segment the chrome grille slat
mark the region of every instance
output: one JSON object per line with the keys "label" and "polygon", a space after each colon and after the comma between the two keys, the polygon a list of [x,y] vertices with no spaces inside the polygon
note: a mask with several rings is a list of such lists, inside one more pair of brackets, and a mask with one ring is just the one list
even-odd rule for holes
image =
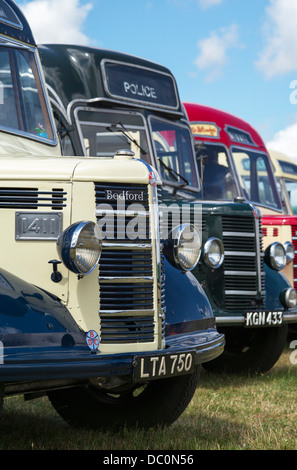
{"label": "chrome grille slat", "polygon": [[296,235],[297,229],[297,225],[292,225],[291,228],[292,238],[292,242],[294,246],[294,255],[295,253],[294,260],[293,271],[294,281],[293,279],[294,284],[294,288],[297,289],[297,239]]}

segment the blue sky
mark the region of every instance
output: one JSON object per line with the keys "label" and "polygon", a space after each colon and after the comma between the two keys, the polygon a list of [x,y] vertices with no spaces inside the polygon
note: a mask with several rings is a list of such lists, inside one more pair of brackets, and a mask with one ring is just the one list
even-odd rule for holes
{"label": "blue sky", "polygon": [[[182,100],[200,103],[216,107],[232,113],[246,120],[256,128],[269,146],[297,157],[297,0],[108,0],[18,0],[17,4],[22,8],[30,23],[37,42],[58,42],[86,44],[120,51],[143,57],[166,66],[174,73]],[[290,85],[296,87],[296,96]]]}

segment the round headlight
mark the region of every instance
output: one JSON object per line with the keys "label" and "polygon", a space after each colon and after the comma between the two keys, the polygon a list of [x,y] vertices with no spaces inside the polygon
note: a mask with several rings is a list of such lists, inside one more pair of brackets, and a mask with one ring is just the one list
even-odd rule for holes
{"label": "round headlight", "polygon": [[183,271],[190,271],[195,267],[199,260],[201,252],[201,235],[194,225],[190,224],[184,224],[174,228],[170,233],[164,247],[164,253],[169,262],[175,267]]}
{"label": "round headlight", "polygon": [[65,230],[60,236],[57,241],[57,250],[60,258],[68,269],[77,274],[83,275],[87,275],[91,273],[98,263],[101,254],[102,246],[102,242],[100,230],[96,223],[92,222],[80,222],[72,225]]}
{"label": "round headlight", "polygon": [[284,246],[286,253],[287,263],[289,263],[293,261],[294,260],[295,252],[294,245],[290,242],[286,242],[285,241]]}
{"label": "round headlight", "polygon": [[287,262],[286,252],[284,247],[281,243],[277,242],[276,242],[272,244],[265,250],[265,259],[268,265],[273,269],[278,270],[282,270],[285,266]]}
{"label": "round headlight", "polygon": [[285,289],[281,292],[280,297],[281,302],[284,306],[288,308],[292,308],[296,306],[297,302],[297,293],[295,289],[293,288],[288,288],[286,289]]}
{"label": "round headlight", "polygon": [[224,248],[223,243],[218,239],[213,237],[209,239],[208,239],[204,246],[204,260],[208,266],[214,269],[215,269],[219,268],[222,264],[224,259]]}

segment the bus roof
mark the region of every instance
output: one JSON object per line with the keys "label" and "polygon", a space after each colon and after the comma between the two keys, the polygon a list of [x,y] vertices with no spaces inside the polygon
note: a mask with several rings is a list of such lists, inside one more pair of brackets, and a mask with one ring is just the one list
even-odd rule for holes
{"label": "bus roof", "polygon": [[297,160],[282,152],[271,149],[268,149],[269,154],[274,168],[275,176],[278,177],[285,177],[290,178],[297,179]]}
{"label": "bus roof", "polygon": [[31,29],[26,19],[21,10],[15,3],[13,0],[0,0],[0,34],[25,43],[36,46],[32,33]]}
{"label": "bus roof", "polygon": [[233,145],[248,147],[253,148],[257,147],[266,150],[264,142],[258,132],[248,123],[240,118],[229,113],[218,109],[203,105],[190,103],[183,103],[187,113],[195,139],[195,141],[206,141],[213,142],[218,140],[227,146],[228,148]]}
{"label": "bus roof", "polygon": [[144,59],[129,54],[86,46],[58,44],[45,44],[38,47],[47,85],[56,93],[65,108],[75,100],[89,101],[88,100],[114,101],[133,106],[138,105],[157,108],[175,113],[181,114],[183,109],[179,96],[175,80],[171,72],[166,67]]}

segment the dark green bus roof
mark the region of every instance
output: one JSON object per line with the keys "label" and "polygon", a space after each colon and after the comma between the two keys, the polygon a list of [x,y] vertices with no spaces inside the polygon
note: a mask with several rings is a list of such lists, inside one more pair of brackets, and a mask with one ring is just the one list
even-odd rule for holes
{"label": "dark green bus roof", "polygon": [[115,101],[136,107],[143,106],[157,108],[171,112],[181,114],[182,108],[175,80],[171,72],[165,67],[150,61],[131,55],[108,50],[76,45],[48,44],[38,46],[46,82],[55,92],[66,108],[71,101],[78,100],[86,101],[88,100]]}

